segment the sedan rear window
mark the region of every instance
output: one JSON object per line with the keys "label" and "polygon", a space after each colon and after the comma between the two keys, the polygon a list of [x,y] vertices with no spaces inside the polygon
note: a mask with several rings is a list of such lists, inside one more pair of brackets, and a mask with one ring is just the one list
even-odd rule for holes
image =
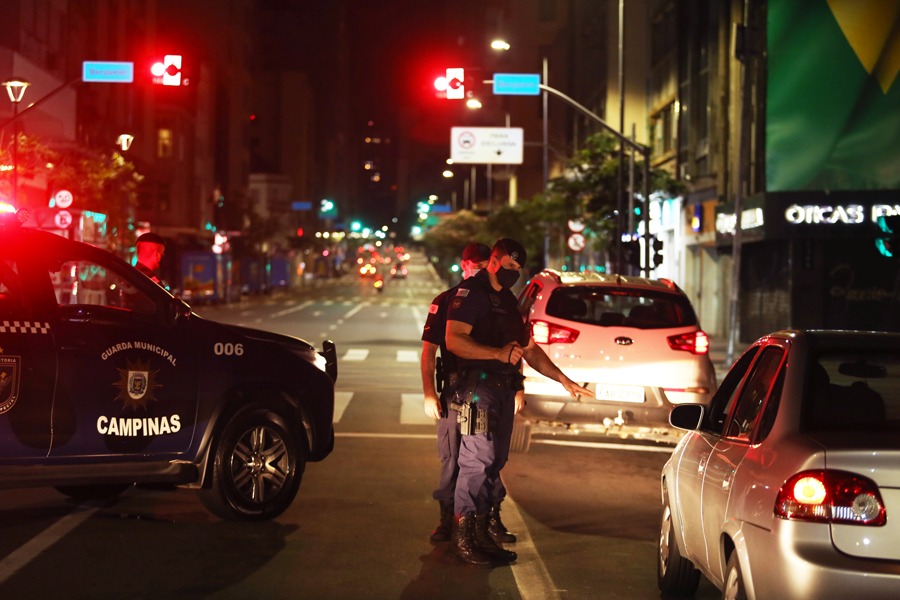
{"label": "sedan rear window", "polygon": [[900,355],[893,352],[866,351],[858,351],[823,353],[812,363],[807,374],[806,389],[804,400],[805,430],[820,431],[855,429],[868,431],[887,430],[895,431],[900,430]]}
{"label": "sedan rear window", "polygon": [[628,327],[643,329],[662,329],[697,325],[697,318],[687,298],[675,295],[642,290],[624,289],[613,290],[596,286],[568,286],[555,289],[547,303],[546,312],[548,316],[592,325]]}

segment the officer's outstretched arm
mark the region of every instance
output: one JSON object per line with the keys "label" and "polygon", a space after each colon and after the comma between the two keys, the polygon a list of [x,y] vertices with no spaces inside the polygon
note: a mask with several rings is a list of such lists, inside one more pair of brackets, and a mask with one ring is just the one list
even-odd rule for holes
{"label": "officer's outstretched arm", "polygon": [[546,354],[541,347],[536,344],[533,339],[530,339],[528,344],[524,349],[524,358],[529,365],[543,375],[551,379],[558,381],[569,393],[572,397],[577,399],[581,396],[594,397],[594,393],[582,386],[574,382],[565,375]]}

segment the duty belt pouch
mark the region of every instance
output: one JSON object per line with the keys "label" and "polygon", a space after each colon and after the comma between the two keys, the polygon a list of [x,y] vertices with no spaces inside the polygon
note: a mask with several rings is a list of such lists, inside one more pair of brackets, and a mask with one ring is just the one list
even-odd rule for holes
{"label": "duty belt pouch", "polygon": [[489,410],[487,408],[479,407],[475,398],[478,385],[483,382],[483,374],[478,371],[472,371],[461,378],[461,385],[451,402],[450,408],[457,412],[457,421],[459,425],[461,435],[470,435],[490,432]]}

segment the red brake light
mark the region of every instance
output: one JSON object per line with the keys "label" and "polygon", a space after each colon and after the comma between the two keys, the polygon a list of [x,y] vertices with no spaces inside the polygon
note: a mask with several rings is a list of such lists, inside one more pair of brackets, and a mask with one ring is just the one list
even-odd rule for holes
{"label": "red brake light", "polygon": [[546,344],[555,343],[571,343],[575,341],[580,331],[544,321],[535,320],[531,322],[532,335],[536,343]]}
{"label": "red brake light", "polygon": [[670,347],[675,350],[687,351],[699,355],[707,354],[709,351],[709,337],[702,331],[697,331],[668,337],[667,340]]}
{"label": "red brake light", "polygon": [[779,518],[843,524],[882,526],[886,523],[886,511],[877,486],[871,479],[848,472],[831,470],[802,471],[788,479],[780,490],[775,503],[775,513]]}

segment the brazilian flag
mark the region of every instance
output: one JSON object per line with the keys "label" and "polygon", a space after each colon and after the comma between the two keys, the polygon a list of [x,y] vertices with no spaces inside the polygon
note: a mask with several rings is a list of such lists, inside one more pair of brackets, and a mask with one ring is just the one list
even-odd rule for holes
{"label": "brazilian flag", "polygon": [[768,72],[766,122],[766,170],[768,191],[900,189],[900,4],[900,0],[769,0],[767,36]]}

